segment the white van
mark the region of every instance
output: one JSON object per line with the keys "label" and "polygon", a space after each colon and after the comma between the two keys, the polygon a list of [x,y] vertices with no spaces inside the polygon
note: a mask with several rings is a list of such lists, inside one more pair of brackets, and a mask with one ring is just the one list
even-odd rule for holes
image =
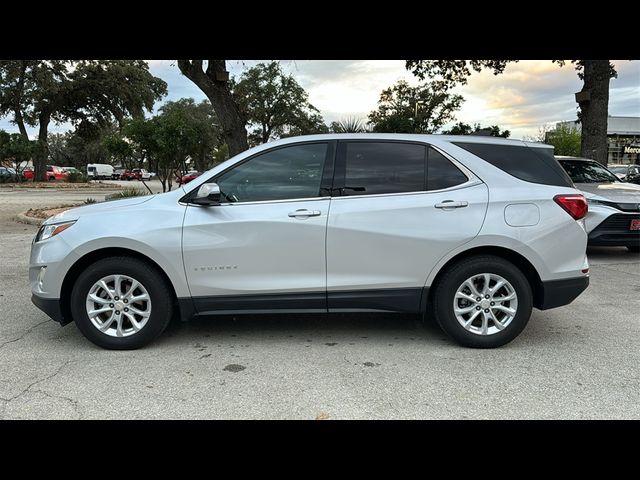
{"label": "white van", "polygon": [[113,166],[106,164],[99,164],[87,164],[87,176],[94,179],[111,179],[113,174],[114,170]]}

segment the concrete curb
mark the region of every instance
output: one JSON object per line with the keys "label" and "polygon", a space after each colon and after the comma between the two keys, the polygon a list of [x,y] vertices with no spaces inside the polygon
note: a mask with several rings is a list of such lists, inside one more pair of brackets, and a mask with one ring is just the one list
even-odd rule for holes
{"label": "concrete curb", "polygon": [[[46,220],[36,217],[28,216],[26,212],[16,214],[13,218],[14,220],[20,223],[28,224],[38,226],[39,226]],[[66,208],[68,209],[75,208],[85,205],[82,203],[77,204],[69,204],[61,205],[57,207],[50,207],[53,208]]]}
{"label": "concrete curb", "polygon": [[37,218],[28,216],[23,213],[18,213],[14,218],[17,222],[31,225],[40,226],[44,221],[44,219]]}

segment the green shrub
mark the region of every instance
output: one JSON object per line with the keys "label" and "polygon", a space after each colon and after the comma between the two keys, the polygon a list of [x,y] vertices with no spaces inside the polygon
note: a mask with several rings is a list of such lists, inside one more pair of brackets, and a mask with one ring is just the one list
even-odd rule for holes
{"label": "green shrub", "polygon": [[69,183],[83,183],[87,182],[87,176],[81,172],[79,171],[71,171],[67,173],[66,181]]}
{"label": "green shrub", "polygon": [[147,193],[135,187],[124,187],[122,190],[113,194],[106,196],[106,200],[114,200],[148,195]]}

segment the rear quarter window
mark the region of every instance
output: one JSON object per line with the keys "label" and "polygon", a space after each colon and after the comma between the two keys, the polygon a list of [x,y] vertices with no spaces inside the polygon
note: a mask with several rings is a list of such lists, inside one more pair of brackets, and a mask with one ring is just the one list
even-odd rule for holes
{"label": "rear quarter window", "polygon": [[466,150],[518,179],[534,183],[567,187],[573,187],[573,183],[567,174],[554,158],[552,149],[531,147],[524,145],[502,145],[465,142],[451,142],[455,145]]}

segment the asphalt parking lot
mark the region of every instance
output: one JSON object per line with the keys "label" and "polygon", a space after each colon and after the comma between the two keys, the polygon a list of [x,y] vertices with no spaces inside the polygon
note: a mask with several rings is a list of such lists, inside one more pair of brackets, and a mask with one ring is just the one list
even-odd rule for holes
{"label": "asphalt parking lot", "polygon": [[278,316],[227,317],[172,324],[161,338],[144,350],[119,352],[103,350],[86,341],[73,324],[61,328],[31,304],[27,270],[30,244],[37,227],[16,223],[11,217],[34,206],[53,206],[92,198],[101,199],[111,191],[86,191],[16,190],[0,187],[0,419],[136,419],[140,418],[195,419],[387,419],[639,419],[640,411],[640,257],[620,248],[590,249],[591,286],[570,306],[542,312],[535,310],[525,332],[507,346],[490,351],[459,348],[431,324],[424,325],[412,317],[392,315]]}

